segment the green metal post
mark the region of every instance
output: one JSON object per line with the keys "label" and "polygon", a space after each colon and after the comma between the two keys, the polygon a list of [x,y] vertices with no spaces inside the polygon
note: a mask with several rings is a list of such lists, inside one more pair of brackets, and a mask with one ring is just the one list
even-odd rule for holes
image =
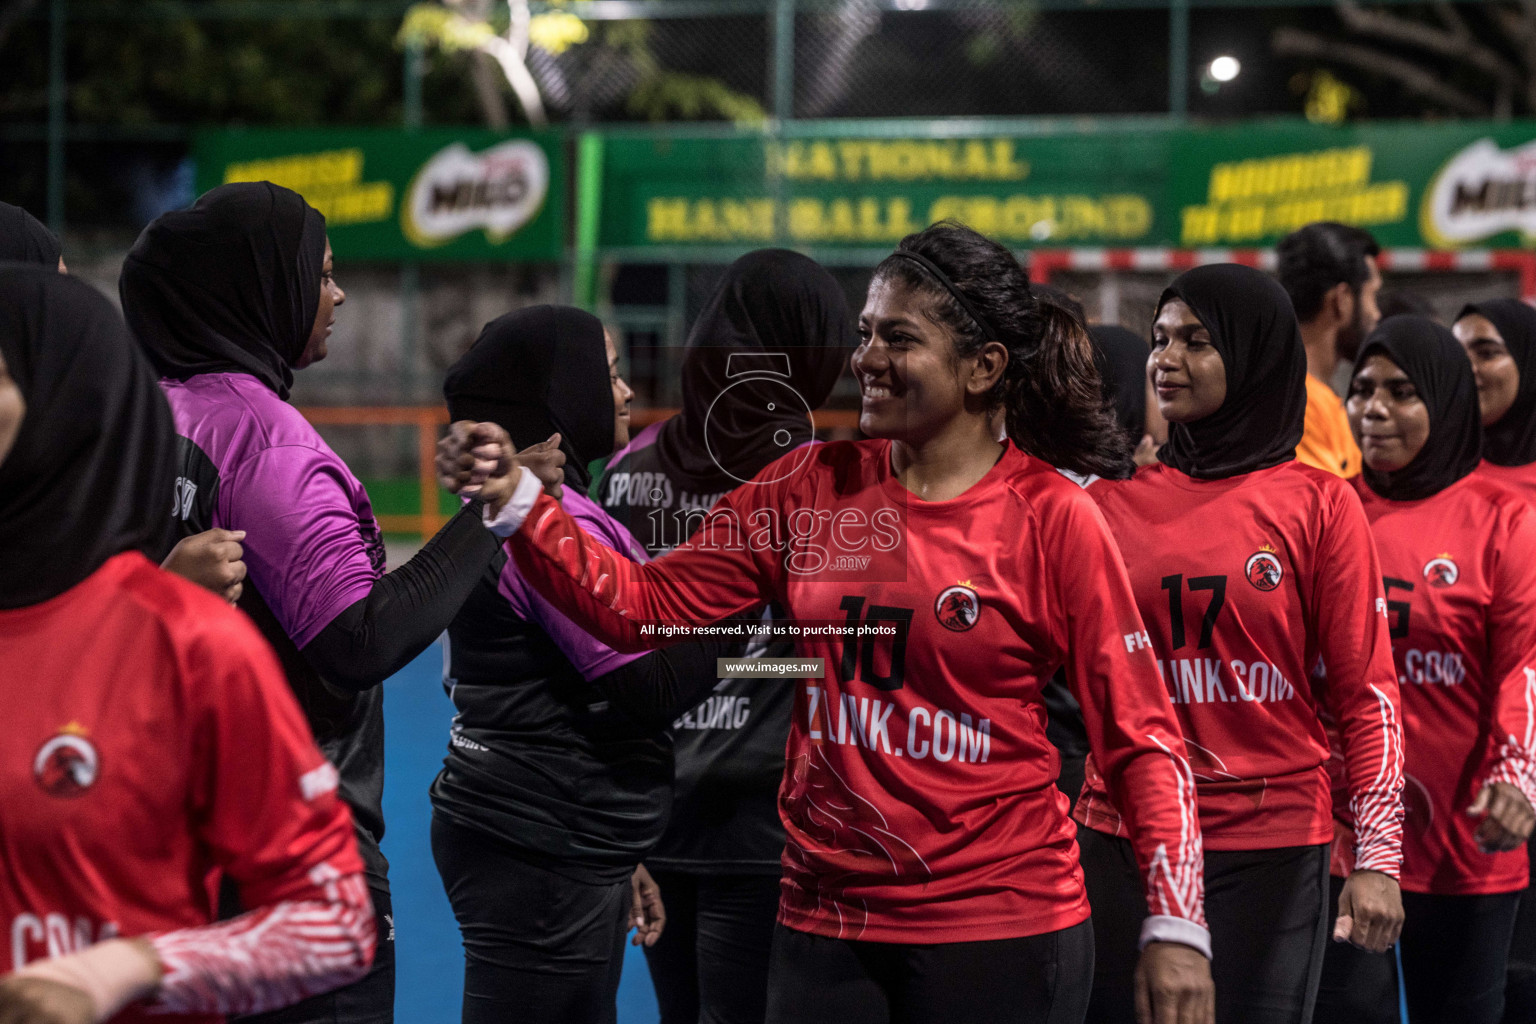
{"label": "green metal post", "polygon": [[581,308],[594,312],[597,306],[598,250],[603,182],[604,136],[596,132],[582,132],[577,139],[577,173],[575,262],[573,278],[574,302]]}
{"label": "green metal post", "polygon": [[405,57],[403,92],[403,121],[406,128],[419,128],[423,122],[423,100],[424,50],[420,43],[412,42],[406,46]]}
{"label": "green metal post", "polygon": [[[406,261],[400,267],[401,337],[402,369],[400,382],[406,403],[420,402],[422,397],[416,394],[419,339],[418,327],[420,279],[419,266],[415,261]],[[403,125],[408,130],[420,129],[423,122],[422,80],[424,72],[424,54],[421,45],[412,43],[406,47],[403,70]],[[432,510],[422,509],[423,515]]]}
{"label": "green metal post", "polygon": [[783,128],[786,121],[793,118],[794,82],[794,0],[775,0],[771,8],[773,49],[772,85],[773,89],[773,116],[768,137],[765,141],[765,153],[771,178],[776,242],[782,244],[787,235],[788,183],[777,170],[777,160],[773,157],[783,152]]}
{"label": "green metal post", "polygon": [[47,170],[47,218],[50,228],[57,234],[62,235],[64,227],[64,195],[67,91],[65,69],[66,0],[51,0],[49,11],[49,58]]}
{"label": "green metal post", "polygon": [[794,0],[775,0],[773,8],[773,115],[780,120],[793,118],[794,82],[794,25],[795,7]]}
{"label": "green metal post", "polygon": [[1169,73],[1169,103],[1170,113],[1174,118],[1181,119],[1188,115],[1188,96],[1190,7],[1189,0],[1170,0]]}
{"label": "green metal post", "polygon": [[666,344],[673,351],[681,350],[686,341],[687,319],[686,301],[687,297],[687,265],[675,262],[668,265],[668,287]]}

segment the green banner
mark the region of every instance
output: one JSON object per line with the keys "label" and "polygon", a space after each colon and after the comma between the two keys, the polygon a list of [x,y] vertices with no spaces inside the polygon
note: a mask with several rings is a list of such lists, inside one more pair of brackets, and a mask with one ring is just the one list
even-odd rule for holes
{"label": "green banner", "polygon": [[985,133],[959,138],[932,138],[917,124],[908,135],[858,135],[856,129],[796,125],[793,137],[617,134],[606,139],[600,241],[604,249],[680,251],[768,245],[862,249],[894,245],[902,236],[939,219],[954,217],[1014,247],[1261,247],[1312,220],[1330,219],[1366,227],[1386,246],[1447,248],[1536,245],[1536,122],[1367,125],[1334,129],[1297,121],[1250,123],[1230,128],[1106,127],[1041,135]]}
{"label": "green banner", "polygon": [[558,133],[512,133],[472,130],[360,130],[210,131],[199,133],[195,146],[199,192],[228,182],[266,180],[295,189],[326,216],[329,238],[339,260],[556,261],[563,257],[567,177],[562,139]]}

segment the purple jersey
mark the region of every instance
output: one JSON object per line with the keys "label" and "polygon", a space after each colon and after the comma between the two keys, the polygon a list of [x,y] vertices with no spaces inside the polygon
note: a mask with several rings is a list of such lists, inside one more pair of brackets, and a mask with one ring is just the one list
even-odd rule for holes
{"label": "purple jersey", "polygon": [[[249,575],[286,634],[301,649],[343,610],[366,596],[385,569],[384,546],[366,490],[303,415],[252,376],[235,373],[201,374],[184,382],[167,379],[161,382],[180,433],[211,461],[218,487],[211,508],[211,526],[247,531],[244,546]],[[194,498],[184,490],[196,483],[184,480],[177,483],[183,509],[190,509]]]}
{"label": "purple jersey", "polygon": [[[577,671],[588,680],[598,678],[641,656],[636,653],[619,653],[601,643],[559,611],[524,580],[514,560],[508,559],[500,575],[498,589],[518,618],[538,626],[544,630]],[[591,535],[637,562],[649,562],[649,557],[630,532],[586,495],[571,487],[562,488],[561,506]]]}
{"label": "purple jersey", "polygon": [[[648,655],[616,653],[558,612],[524,580],[515,562],[502,553],[449,626],[444,684],[456,708],[445,764],[430,790],[435,817],[493,838],[531,861],[593,886],[624,882],[655,845],[670,809],[671,745],[665,734],[612,736],[595,729],[585,715],[599,699],[599,691],[588,684]],[[560,504],[587,531],[636,561],[646,561],[645,552],[622,526],[569,484]]]}

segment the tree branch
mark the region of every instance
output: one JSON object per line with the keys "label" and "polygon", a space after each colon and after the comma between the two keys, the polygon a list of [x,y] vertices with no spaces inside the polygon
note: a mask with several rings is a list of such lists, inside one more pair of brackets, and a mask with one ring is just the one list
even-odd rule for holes
{"label": "tree branch", "polygon": [[541,128],[546,126],[548,122],[543,103],[537,84],[522,58],[517,54],[514,44],[504,37],[495,36],[485,42],[482,50],[496,60],[518,99],[532,126]]}
{"label": "tree branch", "polygon": [[1479,43],[1461,26],[1462,31],[1437,29],[1427,24],[1394,16],[1383,11],[1365,9],[1354,0],[1337,0],[1336,9],[1341,19],[1349,29],[1359,33],[1420,48],[1436,54],[1464,62],[1474,69],[1486,72],[1513,89],[1522,85],[1522,76],[1502,55]]}
{"label": "tree branch", "polygon": [[8,0],[0,5],[0,46],[2,46],[13,27],[30,13],[37,4],[38,0]]}
{"label": "tree branch", "polygon": [[1273,32],[1272,47],[1278,55],[1318,59],[1351,66],[1364,71],[1397,80],[1407,91],[1458,113],[1470,116],[1486,116],[1489,112],[1488,106],[1465,92],[1444,84],[1435,75],[1410,61],[1385,54],[1365,46],[1336,42],[1306,31],[1284,27]]}
{"label": "tree branch", "polygon": [[1454,5],[1444,0],[1437,0],[1432,6],[1432,10],[1445,27],[1449,31],[1460,37],[1469,37],[1471,33],[1464,20],[1455,9]]}
{"label": "tree branch", "polygon": [[497,62],[490,54],[483,51],[475,51],[470,54],[471,60],[471,76],[477,100],[488,127],[499,130],[506,129],[510,123],[509,112],[501,91],[503,77]]}

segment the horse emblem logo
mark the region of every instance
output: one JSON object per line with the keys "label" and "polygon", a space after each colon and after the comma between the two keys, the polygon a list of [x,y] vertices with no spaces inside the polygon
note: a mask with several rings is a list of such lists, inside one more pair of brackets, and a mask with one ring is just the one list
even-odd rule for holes
{"label": "horse emblem logo", "polygon": [[1249,557],[1245,564],[1245,576],[1256,589],[1266,592],[1275,590],[1279,585],[1283,577],[1283,568],[1274,548],[1265,543],[1260,549]]}
{"label": "horse emblem logo", "polygon": [[979,618],[980,608],[979,598],[970,581],[959,581],[956,585],[943,590],[938,596],[935,603],[935,613],[938,620],[946,629],[958,632],[966,631],[973,627]]}
{"label": "horse emblem logo", "polygon": [[34,776],[41,787],[51,795],[58,797],[74,797],[80,795],[93,785],[99,776],[99,756],[96,749],[87,737],[86,731],[76,723],[72,722],[62,728],[58,734],[43,744],[34,758]]}
{"label": "horse emblem logo", "polygon": [[1448,553],[1443,553],[1427,562],[1423,569],[1423,576],[1430,585],[1438,587],[1447,587],[1456,583],[1459,578],[1459,568]]}

